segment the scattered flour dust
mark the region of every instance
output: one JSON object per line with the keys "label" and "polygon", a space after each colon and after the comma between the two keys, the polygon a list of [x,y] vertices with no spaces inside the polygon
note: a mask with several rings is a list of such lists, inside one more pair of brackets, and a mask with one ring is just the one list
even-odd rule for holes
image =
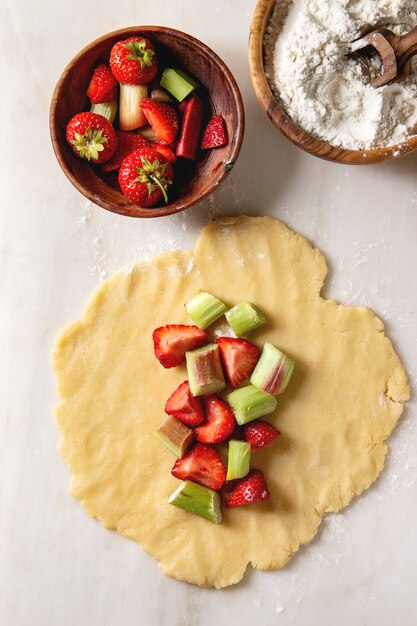
{"label": "scattered flour dust", "polygon": [[417,25],[417,0],[278,0],[267,30],[264,45],[266,74],[272,88],[282,107],[294,121],[311,134],[334,145],[350,149],[368,149],[393,145],[401,142],[417,131],[417,61],[412,63],[410,76],[403,83],[395,83],[376,89],[369,84],[369,80],[381,74],[381,62],[376,52],[370,59],[346,57],[349,43],[377,27],[386,26],[398,34],[406,32]]}

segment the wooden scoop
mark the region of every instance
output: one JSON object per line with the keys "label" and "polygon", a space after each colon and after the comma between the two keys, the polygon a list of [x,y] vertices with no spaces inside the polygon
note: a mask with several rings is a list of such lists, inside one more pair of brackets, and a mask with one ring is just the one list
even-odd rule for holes
{"label": "wooden scoop", "polygon": [[350,46],[349,53],[355,53],[364,49],[370,46],[376,49],[381,58],[383,71],[380,77],[371,82],[371,85],[376,88],[390,83],[394,81],[402,81],[409,75],[411,58],[417,53],[417,26],[403,36],[398,36],[388,29],[382,28],[375,30],[355,41]]}

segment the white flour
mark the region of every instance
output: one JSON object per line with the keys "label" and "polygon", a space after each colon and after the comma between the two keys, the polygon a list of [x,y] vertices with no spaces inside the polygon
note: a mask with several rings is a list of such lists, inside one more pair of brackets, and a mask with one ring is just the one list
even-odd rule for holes
{"label": "white flour", "polygon": [[346,57],[348,44],[374,28],[384,25],[400,34],[409,30],[417,24],[417,0],[278,0],[268,28],[265,40],[265,66],[268,79],[282,107],[294,121],[311,134],[336,146],[352,149],[364,149],[388,146],[399,143],[417,131],[417,64],[413,61],[411,74],[406,81],[376,89],[369,85],[369,79],[381,74],[381,65],[377,55],[370,60],[359,61]]}

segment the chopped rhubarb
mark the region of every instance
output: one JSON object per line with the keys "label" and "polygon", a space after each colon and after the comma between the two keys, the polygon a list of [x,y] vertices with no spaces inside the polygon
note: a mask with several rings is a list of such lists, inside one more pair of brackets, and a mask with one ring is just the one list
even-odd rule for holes
{"label": "chopped rhubarb", "polygon": [[183,113],[180,135],[176,150],[177,157],[183,157],[191,160],[195,160],[200,135],[204,112],[204,108],[200,99],[196,94],[192,94],[190,98],[184,102],[182,109]]}
{"label": "chopped rhubarb", "polygon": [[168,416],[154,432],[154,434],[161,442],[171,452],[178,458],[182,458],[188,450],[194,438],[192,430],[190,429],[173,416]]}

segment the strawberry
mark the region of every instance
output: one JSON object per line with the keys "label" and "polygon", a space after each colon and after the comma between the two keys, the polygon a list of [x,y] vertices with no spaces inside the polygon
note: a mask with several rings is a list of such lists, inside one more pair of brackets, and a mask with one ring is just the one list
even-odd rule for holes
{"label": "strawberry", "polygon": [[237,481],[235,485],[229,493],[226,503],[226,507],[234,507],[269,499],[270,495],[263,473],[259,470],[253,470],[245,477]]}
{"label": "strawberry", "polygon": [[219,348],[222,365],[228,382],[231,387],[236,387],[252,373],[259,358],[259,349],[252,343],[245,339],[226,337],[219,337],[217,341]]}
{"label": "strawberry", "polygon": [[174,391],[168,399],[165,405],[165,411],[168,415],[172,415],[180,421],[188,426],[195,426],[202,423],[205,419],[205,415],[203,409],[200,398],[192,396],[188,380],[186,380]]}
{"label": "strawberry", "polygon": [[151,82],[157,73],[158,64],[153,44],[148,39],[138,36],[126,40],[117,42],[113,47],[110,54],[110,61],[111,69],[116,79],[123,84],[143,85]]}
{"label": "strawberry", "polygon": [[165,157],[171,164],[176,163],[177,159],[175,154],[171,148],[169,146],[159,142],[154,147],[159,153],[165,156]]}
{"label": "strawberry", "polygon": [[197,440],[204,443],[217,444],[227,439],[231,435],[235,428],[236,422],[230,405],[213,394],[205,397],[204,402],[206,417],[206,421],[202,425],[195,428],[194,433]]}
{"label": "strawberry", "polygon": [[165,326],[156,328],[153,332],[153,337],[155,356],[165,368],[175,367],[185,362],[185,352],[196,349],[208,342],[208,334],[196,326],[184,325],[167,325]]}
{"label": "strawberry", "polygon": [[179,124],[177,114],[173,107],[165,103],[156,101],[149,98],[144,98],[141,102],[141,108],[147,120],[155,134],[159,142],[166,144],[171,144],[174,140],[178,132]]}
{"label": "strawberry", "polygon": [[168,185],[172,184],[173,180],[173,172],[172,167],[165,158],[165,157],[151,147],[134,151],[123,160],[120,166],[118,179],[121,188],[124,194],[131,199],[133,203],[143,207],[149,207],[154,206],[164,199],[168,204]]}
{"label": "strawberry", "polygon": [[244,439],[249,442],[253,451],[259,450],[279,437],[281,433],[271,424],[262,420],[255,420],[244,426],[243,433],[244,431]]}
{"label": "strawberry", "polygon": [[176,461],[171,471],[172,475],[181,480],[191,480],[214,490],[220,490],[224,483],[226,478],[226,469],[221,459],[214,448],[208,445],[197,443],[193,449],[182,458]]}
{"label": "strawberry", "polygon": [[209,121],[205,129],[204,129],[201,141],[201,149],[210,149],[220,147],[226,145],[227,143],[226,133],[224,125],[224,121],[222,115],[216,115]]}
{"label": "strawberry", "polygon": [[102,169],[107,172],[109,172],[120,168],[122,161],[131,153],[139,149],[151,147],[150,143],[139,134],[118,130],[116,131],[117,141],[117,149],[111,160],[105,163]]}
{"label": "strawberry", "polygon": [[117,146],[117,139],[116,134],[112,126],[106,118],[98,114],[87,112],[82,112],[74,116],[69,122],[66,129],[66,139],[77,156],[95,163],[103,163],[109,160],[113,155]]}
{"label": "strawberry", "polygon": [[91,104],[97,104],[116,100],[118,96],[118,83],[111,70],[107,65],[102,64],[95,69],[87,91],[87,96],[90,98]]}

